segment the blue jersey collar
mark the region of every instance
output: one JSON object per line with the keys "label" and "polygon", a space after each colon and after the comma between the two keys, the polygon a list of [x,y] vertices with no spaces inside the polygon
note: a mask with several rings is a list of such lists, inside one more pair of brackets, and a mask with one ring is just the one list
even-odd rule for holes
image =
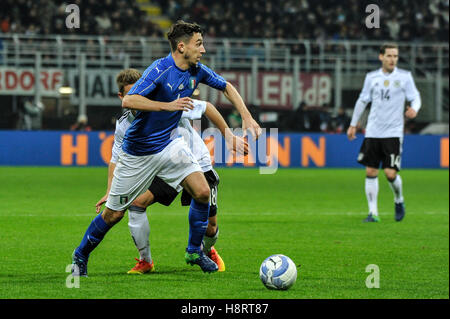
{"label": "blue jersey collar", "polygon": [[197,70],[199,67],[200,69],[200,62],[198,63],[196,67],[191,67],[186,70],[183,70],[178,67],[175,62],[171,53],[169,53],[167,57],[166,57],[172,66],[173,65],[178,71],[183,72],[185,72]]}

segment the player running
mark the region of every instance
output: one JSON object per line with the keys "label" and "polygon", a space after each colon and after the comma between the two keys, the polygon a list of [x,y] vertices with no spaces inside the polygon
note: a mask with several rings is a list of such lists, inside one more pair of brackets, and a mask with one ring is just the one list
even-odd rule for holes
{"label": "player running", "polygon": [[[182,133],[192,152],[202,168],[211,190],[210,209],[208,220],[208,225],[202,245],[203,252],[217,264],[220,271],[225,271],[225,265],[222,259],[214,247],[219,235],[217,223],[217,190],[219,182],[219,178],[212,166],[208,149],[198,133],[194,130],[189,121],[201,118],[202,114],[206,113],[208,118],[218,127],[226,139],[226,143],[231,150],[245,154],[248,150],[248,146],[244,139],[233,135],[224,119],[212,104],[201,101],[194,100],[194,109],[183,113],[179,125],[179,129],[183,129]],[[178,192],[156,176],[148,190],[137,198],[133,204],[128,208],[129,221],[128,225],[134,242],[140,254],[140,259],[136,259],[138,263],[127,273],[132,274],[141,274],[154,271],[155,269],[151,254],[149,239],[150,228],[145,209],[156,201],[168,207],[177,196]],[[112,153],[108,169],[108,186],[106,194],[96,204],[97,213],[99,213],[102,205],[107,199],[119,152],[122,146],[124,134],[131,124],[134,116],[130,111],[126,111],[116,123]],[[124,69],[117,75],[116,80],[119,90],[118,96],[122,100],[137,80],[142,76],[140,72],[134,69]],[[191,201],[190,194],[183,190],[182,201],[183,206],[189,206]]]}
{"label": "player running", "polygon": [[[379,59],[382,64],[381,68],[371,72],[366,75],[363,88],[356,103],[350,126],[346,132],[350,141],[356,138],[356,126],[367,104],[371,101],[371,107],[368,119],[365,135],[357,161],[366,167],[365,190],[369,208],[369,213],[364,222],[379,222],[377,200],[379,187],[378,182],[378,171],[381,164],[390,186],[394,194],[395,210],[395,221],[401,221],[405,215],[405,208],[402,187],[402,180],[398,172],[400,171],[404,126],[404,115],[410,119],[415,118],[421,106],[421,98],[410,72],[396,67],[398,60],[398,46],[394,44],[384,44],[380,50]],[[409,101],[411,106],[407,108],[404,114],[405,100]]]}
{"label": "player running", "polygon": [[204,272],[214,272],[218,270],[216,263],[203,253],[201,246],[208,223],[210,188],[199,164],[183,139],[172,133],[177,129],[183,110],[193,109],[193,102],[190,97],[200,82],[221,91],[239,111],[243,120],[243,129],[245,133],[247,129],[257,138],[261,133],[261,128],[251,116],[238,92],[230,83],[200,62],[200,58],[206,51],[203,45],[203,32],[199,25],[178,21],[169,29],[168,38],[172,51],[167,57],[156,60],[136,83],[122,101],[122,107],[138,111],[130,127],[126,132],[118,159],[105,209],[91,223],[86,231],[80,244],[74,251],[72,274],[76,276],[86,276],[88,259],[90,254],[114,225],[121,220],[125,212],[138,196],[148,189],[157,175],[178,192],[183,187],[192,197],[189,213],[189,236],[185,256],[186,263],[199,265]]}

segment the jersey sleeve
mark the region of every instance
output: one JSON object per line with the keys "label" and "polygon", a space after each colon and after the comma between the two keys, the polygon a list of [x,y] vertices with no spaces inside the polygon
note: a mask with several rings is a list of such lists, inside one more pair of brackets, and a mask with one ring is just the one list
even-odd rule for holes
{"label": "jersey sleeve", "polygon": [[371,102],[372,99],[371,94],[371,81],[369,76],[367,75],[366,75],[363,86],[361,93],[360,91],[359,99],[367,104],[367,103]]}
{"label": "jersey sleeve", "polygon": [[201,70],[201,78],[199,82],[207,85],[211,87],[222,91],[225,90],[227,81],[222,77],[206,66],[202,64],[200,64]]}
{"label": "jersey sleeve", "polygon": [[116,123],[116,129],[114,135],[114,141],[112,149],[111,160],[110,158],[110,163],[117,163],[119,153],[122,146],[124,134],[121,131],[118,120]]}
{"label": "jersey sleeve", "polygon": [[122,148],[123,141],[125,134],[127,130],[131,125],[132,122],[134,118],[134,115],[130,112],[125,112],[120,119],[116,121],[116,127],[114,135],[114,141],[112,149],[112,155],[110,161],[110,163],[117,163],[119,153]]}
{"label": "jersey sleeve", "polygon": [[155,61],[150,67],[149,66],[141,77],[133,86],[128,93],[128,95],[132,95],[136,94],[146,96],[152,92],[156,88],[161,77],[167,70],[161,70],[162,67]]}
{"label": "jersey sleeve", "polygon": [[190,109],[187,111],[183,111],[181,118],[186,118],[192,120],[200,119],[205,112],[206,110],[207,102],[194,99],[193,101],[194,107],[192,110]]}
{"label": "jersey sleeve", "polygon": [[356,101],[351,121],[350,126],[356,126],[368,103],[372,101],[371,95],[371,91],[370,86],[371,88],[370,77],[366,74],[362,91],[360,93],[358,100]]}
{"label": "jersey sleeve", "polygon": [[411,102],[411,106],[416,112],[420,109],[421,105],[421,101],[420,94],[415,85],[411,72],[408,72],[408,73],[405,86],[405,92],[406,100],[410,102]]}

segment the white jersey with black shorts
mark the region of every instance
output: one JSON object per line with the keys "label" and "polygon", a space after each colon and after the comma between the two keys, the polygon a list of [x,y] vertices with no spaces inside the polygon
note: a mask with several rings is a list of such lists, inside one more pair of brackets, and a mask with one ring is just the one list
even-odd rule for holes
{"label": "white jersey with black shorts", "polygon": [[364,110],[369,102],[371,103],[366,129],[365,136],[358,158],[358,162],[362,165],[379,169],[381,162],[382,168],[392,168],[399,171],[401,167],[401,160],[404,126],[405,101],[410,102],[413,109],[418,112],[421,106],[421,100],[420,95],[415,85],[411,72],[402,69],[396,68],[390,73],[385,73],[380,69],[370,72],[366,75],[363,88],[356,103],[350,126],[356,126]]}

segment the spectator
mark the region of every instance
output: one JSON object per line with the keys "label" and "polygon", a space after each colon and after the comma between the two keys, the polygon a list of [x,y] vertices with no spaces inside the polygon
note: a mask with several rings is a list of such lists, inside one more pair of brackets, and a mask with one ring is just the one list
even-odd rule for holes
{"label": "spectator", "polygon": [[88,119],[86,115],[81,114],[81,115],[78,116],[78,118],[77,122],[73,124],[70,128],[70,130],[75,131],[91,131],[91,127],[88,124]]}
{"label": "spectator", "polygon": [[348,115],[343,107],[340,107],[336,116],[332,118],[332,129],[335,133],[342,134],[340,133],[345,133],[346,129],[349,127],[351,119]]}
{"label": "spectator", "polygon": [[20,109],[19,120],[19,129],[26,130],[40,130],[42,127],[42,114],[44,107],[43,103],[40,101],[36,103],[31,98],[27,98],[24,102],[22,108]]}

